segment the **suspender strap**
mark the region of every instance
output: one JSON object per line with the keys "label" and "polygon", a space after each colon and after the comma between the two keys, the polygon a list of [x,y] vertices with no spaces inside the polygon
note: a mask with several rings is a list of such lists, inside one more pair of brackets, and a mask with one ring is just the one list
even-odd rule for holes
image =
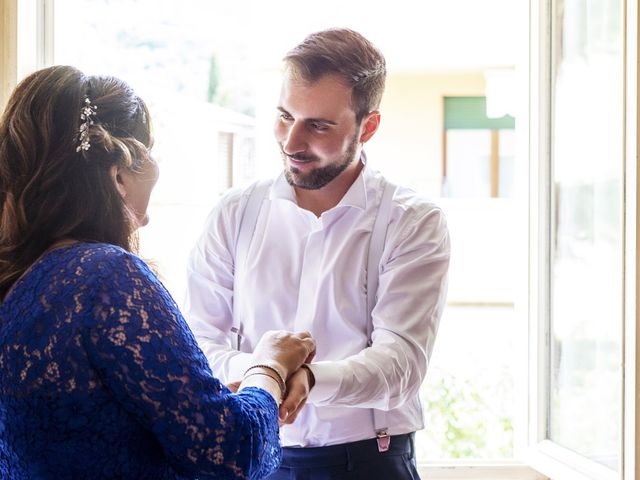
{"label": "suspender strap", "polygon": [[[388,226],[390,219],[393,195],[396,189],[395,185],[387,183],[384,189],[371,235],[367,263],[367,281],[366,285],[367,307],[367,316],[366,320],[368,345],[372,345],[373,320],[372,315],[377,299],[377,288],[378,290],[380,264],[385,243]],[[389,449],[390,439],[388,432],[387,412],[380,410],[372,409],[373,420],[379,451],[384,453]]]}
{"label": "suspender strap", "polygon": [[242,215],[236,241],[234,265],[233,308],[233,324],[230,330],[237,336],[235,349],[240,350],[240,346],[242,338],[242,330],[239,305],[240,290],[238,287],[239,283],[239,276],[246,272],[247,257],[250,244],[253,237],[259,215],[263,202],[266,197],[270,187],[271,181],[256,182],[250,193],[248,200]]}
{"label": "suspender strap", "polygon": [[377,291],[379,280],[379,269],[386,238],[387,230],[390,218],[393,196],[396,189],[395,184],[387,183],[384,189],[376,217],[374,223],[369,246],[367,268],[367,285],[366,289],[367,297],[367,335],[369,346],[372,342],[372,337],[373,325],[371,316],[377,300]]}

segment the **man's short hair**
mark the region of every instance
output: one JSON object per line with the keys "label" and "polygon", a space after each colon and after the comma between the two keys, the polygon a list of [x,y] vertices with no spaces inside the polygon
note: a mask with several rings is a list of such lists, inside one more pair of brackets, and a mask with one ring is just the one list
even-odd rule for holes
{"label": "man's short hair", "polygon": [[315,82],[325,75],[332,74],[339,76],[346,84],[352,88],[352,107],[356,115],[356,121],[360,122],[366,114],[379,108],[385,84],[386,68],[384,56],[372,43],[360,34],[350,29],[330,29],[314,33],[305,38],[302,42],[287,53],[284,59],[287,72],[308,82]]}

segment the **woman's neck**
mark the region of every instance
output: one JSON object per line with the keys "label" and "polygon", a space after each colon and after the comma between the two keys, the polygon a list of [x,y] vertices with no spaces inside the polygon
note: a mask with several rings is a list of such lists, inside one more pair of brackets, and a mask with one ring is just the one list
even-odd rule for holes
{"label": "woman's neck", "polygon": [[57,241],[51,244],[38,258],[39,259],[46,254],[56,249],[77,243],[79,243],[79,241],[74,239],[66,238]]}

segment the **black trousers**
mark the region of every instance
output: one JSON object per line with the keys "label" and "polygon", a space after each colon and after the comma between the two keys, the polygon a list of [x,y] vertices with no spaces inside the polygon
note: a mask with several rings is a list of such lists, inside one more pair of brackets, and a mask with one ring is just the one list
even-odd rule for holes
{"label": "black trousers", "polygon": [[271,480],[420,480],[415,464],[414,433],[402,435],[392,436],[389,451],[382,453],[378,451],[376,439],[372,439],[324,447],[302,448],[284,448],[284,455],[283,462],[279,470],[266,479]]}

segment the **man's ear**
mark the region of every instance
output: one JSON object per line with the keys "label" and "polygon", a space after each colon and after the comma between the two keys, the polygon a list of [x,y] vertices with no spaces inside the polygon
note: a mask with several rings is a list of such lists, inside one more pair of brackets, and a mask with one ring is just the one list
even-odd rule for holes
{"label": "man's ear", "polygon": [[113,165],[110,169],[110,174],[116,188],[122,197],[125,198],[127,193],[125,186],[123,177],[122,172],[123,174],[123,169],[118,165]]}
{"label": "man's ear", "polygon": [[363,121],[363,128],[362,133],[360,137],[360,143],[366,143],[374,135],[378,128],[380,123],[380,112],[376,110],[371,112],[367,114]]}

